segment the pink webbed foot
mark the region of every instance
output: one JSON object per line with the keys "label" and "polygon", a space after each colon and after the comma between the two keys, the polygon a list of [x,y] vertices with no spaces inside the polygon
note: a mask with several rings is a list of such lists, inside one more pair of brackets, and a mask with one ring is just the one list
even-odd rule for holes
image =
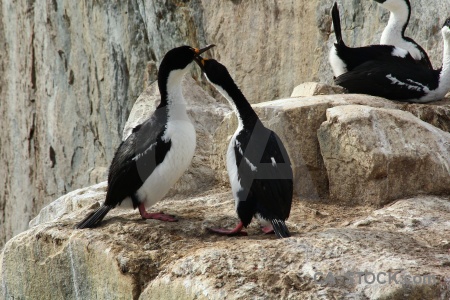
{"label": "pink webbed foot", "polygon": [[242,236],[246,236],[248,235],[247,232],[243,231],[242,232],[243,224],[242,222],[239,222],[237,226],[233,229],[229,230],[230,229],[218,228],[206,228],[211,232],[223,235],[234,236],[240,235]]}
{"label": "pink webbed foot", "polygon": [[261,230],[266,234],[273,234],[274,232],[273,227],[271,226],[264,226],[266,227],[261,227]]}
{"label": "pink webbed foot", "polygon": [[177,222],[178,220],[172,215],[164,214],[163,212],[155,213],[148,213],[145,209],[145,208],[144,204],[140,204],[138,207],[142,218],[145,219],[154,219],[167,222]]}

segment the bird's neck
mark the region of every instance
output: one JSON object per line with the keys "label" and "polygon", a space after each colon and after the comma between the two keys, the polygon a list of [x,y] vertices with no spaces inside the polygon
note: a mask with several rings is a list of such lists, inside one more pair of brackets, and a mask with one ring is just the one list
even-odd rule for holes
{"label": "bird's neck", "polygon": [[168,114],[168,121],[183,120],[187,120],[186,103],[182,91],[182,87],[181,83],[186,72],[178,71],[172,71],[166,78],[158,81],[159,86],[161,95],[161,101],[157,109],[166,109]]}
{"label": "bird's neck", "polygon": [[[444,46],[443,55],[443,67],[446,66],[449,70],[450,68],[450,33],[447,33],[447,38],[444,34],[443,37]],[[450,31],[450,29],[445,29],[449,31]]]}
{"label": "bird's neck", "polygon": [[240,128],[247,127],[253,127],[259,119],[257,115],[254,111],[250,104],[245,97],[238,87],[233,83],[226,87],[224,87],[214,84],[216,88],[228,101],[232,107],[238,119],[239,125]]}
{"label": "bird's neck", "polygon": [[399,7],[391,10],[391,11],[388,23],[381,36],[380,44],[393,44],[399,40],[403,40],[405,31],[410,19],[410,13],[411,15],[410,9],[406,3],[403,3],[404,7]]}
{"label": "bird's neck", "polygon": [[438,89],[442,92],[444,96],[450,89],[450,29],[446,28],[447,33],[443,33],[444,50],[443,51],[443,63],[440,75],[439,81],[439,85]]}

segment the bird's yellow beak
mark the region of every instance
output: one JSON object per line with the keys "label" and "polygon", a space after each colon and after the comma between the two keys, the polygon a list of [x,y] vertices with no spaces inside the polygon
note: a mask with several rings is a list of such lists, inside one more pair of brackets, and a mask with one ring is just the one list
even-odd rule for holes
{"label": "bird's yellow beak", "polygon": [[214,44],[210,44],[205,47],[200,49],[196,48],[193,48],[196,55],[197,56],[198,56],[210,49],[216,46]]}

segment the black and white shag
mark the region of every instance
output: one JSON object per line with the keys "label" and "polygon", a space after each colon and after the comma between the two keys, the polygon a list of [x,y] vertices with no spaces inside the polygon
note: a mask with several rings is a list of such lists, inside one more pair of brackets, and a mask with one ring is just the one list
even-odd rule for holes
{"label": "black and white shag", "polygon": [[285,223],[290,213],[293,194],[293,175],[290,161],[287,151],[277,134],[264,126],[243,94],[233,80],[225,66],[212,59],[197,61],[211,84],[227,99],[237,116],[239,124],[237,129],[230,141],[227,153],[227,168],[235,202],[235,207],[240,221],[236,228],[230,230],[218,228],[208,228],[214,232],[228,235],[247,234],[241,229],[248,226],[255,215],[260,220],[263,231],[267,233],[274,231],[278,238],[290,237],[290,233]]}
{"label": "black and white shag", "polygon": [[368,61],[380,59],[386,60],[392,58],[400,57],[414,62],[414,60],[410,54],[405,49],[390,45],[373,45],[361,47],[354,47],[354,48],[346,46],[342,38],[340,18],[338,6],[336,2],[335,2],[332,9],[332,17],[334,29],[337,41],[331,49],[329,55],[329,61],[335,77],[337,77],[347,72]]}
{"label": "black and white shag", "polygon": [[441,31],[443,38],[444,45],[443,58],[443,64],[441,68],[436,70],[432,70],[421,64],[416,63],[400,58],[385,60],[371,60],[336,78],[335,83],[345,88],[351,93],[360,93],[383,97],[387,99],[419,103],[423,103],[440,100],[449,92],[450,88],[450,18],[445,21]]}
{"label": "black and white shag", "polygon": [[135,127],[129,137],[121,143],[116,152],[109,169],[107,195],[104,204],[76,225],[76,228],[88,228],[97,226],[109,211],[124,202],[132,204],[134,208],[138,207],[142,218],[147,219],[157,219],[163,221],[177,221],[174,217],[163,213],[148,213],[145,208],[153,205],[163,198],[172,185],[177,181],[190,164],[196,147],[196,135],[194,127],[186,112],[186,103],[182,93],[181,82],[184,76],[190,69],[195,57],[214,46],[210,45],[202,49],[198,49],[187,46],[182,46],[168,51],[161,63],[158,75],[158,85],[161,96],[160,104],[150,118],[141,124]]}

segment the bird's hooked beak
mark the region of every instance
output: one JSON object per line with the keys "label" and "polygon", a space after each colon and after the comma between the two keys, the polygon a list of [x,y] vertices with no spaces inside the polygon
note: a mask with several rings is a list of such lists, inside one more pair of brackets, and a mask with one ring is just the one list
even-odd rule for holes
{"label": "bird's hooked beak", "polygon": [[200,55],[210,49],[216,46],[217,45],[211,44],[205,47],[200,49],[196,48],[193,48],[196,57]]}

